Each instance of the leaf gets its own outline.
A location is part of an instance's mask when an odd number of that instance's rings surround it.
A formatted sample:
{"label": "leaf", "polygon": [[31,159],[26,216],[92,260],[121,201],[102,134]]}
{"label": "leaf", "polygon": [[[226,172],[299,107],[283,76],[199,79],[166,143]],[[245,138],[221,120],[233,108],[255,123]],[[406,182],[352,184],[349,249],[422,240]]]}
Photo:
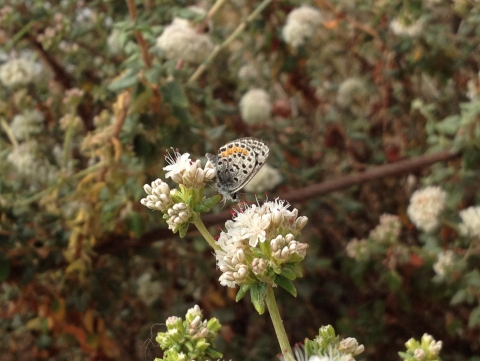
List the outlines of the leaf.
{"label": "leaf", "polygon": [[265,283],[255,283],[255,284],[251,286],[250,293],[252,303],[259,314],[263,314],[265,311],[265,300],[267,289],[267,284]]}
{"label": "leaf", "polygon": [[10,274],[10,268],[11,270],[10,262],[8,258],[5,254],[0,254],[0,282],[7,280]]}
{"label": "leaf", "polygon": [[189,104],[187,97],[186,97],[180,84],[178,81],[174,80],[166,83],[161,87],[161,92],[165,102],[177,107],[184,108],[188,108]]}
{"label": "leaf", "polygon": [[194,211],[197,212],[207,212],[222,199],[220,195],[216,195],[216,196],[209,198],[205,199],[202,203],[194,207]]}
{"label": "leaf", "polygon": [[144,223],[143,218],[140,213],[133,211],[127,216],[126,220],[126,224],[128,228],[133,234],[136,238],[138,238],[143,234],[144,228]]}
{"label": "leaf", "polygon": [[450,302],[451,305],[456,305],[461,303],[465,301],[467,295],[467,291],[465,289],[461,289],[453,296]]}
{"label": "leaf", "polygon": [[129,70],[130,71],[127,71],[123,77],[119,79],[112,82],[107,88],[111,91],[119,91],[125,88],[131,87],[137,84],[138,80],[137,72]]}
{"label": "leaf", "polygon": [[461,124],[459,115],[453,115],[447,117],[443,120],[435,124],[435,128],[441,133],[448,135],[455,135],[458,131],[460,127]]}
{"label": "leaf", "polygon": [[480,306],[477,306],[477,307],[473,309],[469,317],[468,325],[471,329],[472,328],[480,324]]}
{"label": "leaf", "polygon": [[148,87],[134,99],[131,102],[127,115],[137,114],[138,113],[142,113],[147,107],[153,94],[153,90],[149,87]]}
{"label": "leaf", "polygon": [[246,295],[248,291],[251,287],[251,285],[248,285],[245,284],[241,285],[239,290],[238,291],[236,296],[235,301],[238,302]]}
{"label": "leaf", "polygon": [[181,238],[185,237],[186,234],[189,228],[189,223],[187,222],[183,224],[182,224],[179,229],[178,231]]}
{"label": "leaf", "polygon": [[284,289],[288,292],[293,296],[295,297],[297,296],[297,292],[295,287],[293,283],[288,278],[281,276],[283,275],[278,275],[275,279],[275,283]]}

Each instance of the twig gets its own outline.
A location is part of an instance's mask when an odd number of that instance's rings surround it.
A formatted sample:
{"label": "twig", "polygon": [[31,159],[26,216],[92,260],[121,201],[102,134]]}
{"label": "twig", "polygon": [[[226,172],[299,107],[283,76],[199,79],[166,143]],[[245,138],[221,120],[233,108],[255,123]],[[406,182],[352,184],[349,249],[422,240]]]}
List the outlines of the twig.
{"label": "twig", "polygon": [[212,52],[207,58],[197,69],[187,82],[187,85],[189,85],[196,81],[203,73],[208,67],[220,52],[224,49],[242,33],[249,23],[253,21],[271,2],[273,0],[264,0],[259,5],[250,15],[247,19],[243,21],[227,39],[221,44],[216,46]]}
{"label": "twig", "polygon": [[[295,202],[308,200],[314,197],[345,189],[360,184],[377,179],[409,173],[415,170],[427,167],[431,165],[439,162],[452,160],[460,157],[462,153],[451,153],[447,151],[443,151],[437,153],[426,155],[389,164],[374,167],[364,172],[348,175],[343,177],[289,192],[279,197],[290,202]],[[173,234],[169,229],[161,228],[145,233],[138,239],[125,239],[121,237],[116,237],[108,242],[96,247],[94,250],[100,254],[109,253],[115,253],[137,247],[146,246],[158,240],[172,238]],[[231,211],[229,210],[216,214],[211,214],[201,218],[206,227],[220,224],[231,218]],[[191,234],[197,231],[192,228],[188,234]]]}
{"label": "twig", "polygon": [[[151,58],[148,49],[148,44],[144,38],[141,32],[135,29],[134,34],[140,47],[142,56],[142,59],[144,63],[147,68],[151,68],[152,64]],[[126,0],[127,5],[129,10],[130,18],[134,21],[136,21],[137,17],[135,2],[134,0]]]}

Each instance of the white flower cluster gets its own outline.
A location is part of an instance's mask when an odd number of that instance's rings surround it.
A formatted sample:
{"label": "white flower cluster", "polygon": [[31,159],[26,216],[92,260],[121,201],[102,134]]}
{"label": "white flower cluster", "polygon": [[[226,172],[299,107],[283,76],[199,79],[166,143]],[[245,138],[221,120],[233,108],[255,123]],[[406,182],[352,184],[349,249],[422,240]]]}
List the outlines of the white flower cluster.
{"label": "white flower cluster", "polygon": [[470,237],[475,237],[480,238],[480,205],[475,207],[469,207],[461,211],[460,212],[460,216],[463,222],[459,225],[459,229],[462,235]]}
{"label": "white flower cluster", "polygon": [[287,17],[286,23],[282,31],[285,42],[295,48],[305,44],[315,33],[319,28],[323,21],[323,19],[320,11],[313,7],[304,5],[290,12]]}
{"label": "white flower cluster", "polygon": [[226,232],[222,231],[216,243],[220,250],[216,250],[217,265],[223,273],[219,280],[223,286],[234,287],[238,284],[252,284],[257,282],[259,276],[265,276],[271,270],[279,271],[284,263],[299,263],[305,257],[307,245],[294,240],[308,220],[305,216],[298,217],[298,209],[288,210],[289,204],[282,200],[277,199],[274,201],[267,201],[262,206],[256,205],[247,206],[239,210],[234,219],[226,222]]}
{"label": "white flower cluster", "polygon": [[138,286],[137,293],[139,297],[147,306],[151,306],[160,296],[162,292],[162,286],[161,282],[156,282],[151,280],[152,276],[150,273],[144,273],[138,278],[136,282]]}
{"label": "white flower cluster", "polygon": [[368,93],[365,82],[359,78],[352,77],[344,80],[340,85],[337,92],[336,101],[342,108],[346,108],[350,106],[355,102],[360,102],[368,99]]}
{"label": "white flower cluster", "polygon": [[264,165],[245,187],[244,189],[248,192],[253,193],[262,193],[273,189],[282,182],[282,177],[279,171],[273,167],[269,166],[268,164],[264,164]]}
{"label": "white flower cluster", "polygon": [[422,33],[423,29],[423,25],[424,23],[422,19],[413,20],[408,17],[398,17],[393,19],[390,23],[390,28],[395,35],[399,36],[418,37]]}
{"label": "white flower cluster", "polygon": [[165,212],[173,205],[173,201],[171,197],[175,191],[170,189],[167,183],[163,182],[160,178],[151,183],[151,185],[145,184],[144,189],[147,194],[146,198],[141,199],[141,203],[147,207],[153,210],[157,210]]}
{"label": "white flower cluster", "polygon": [[20,58],[11,60],[4,64],[0,68],[0,80],[5,86],[9,87],[13,87],[19,85],[25,85],[33,81],[38,72],[38,68],[36,64],[28,60]]}
{"label": "white flower cluster", "polygon": [[380,224],[374,229],[370,233],[368,238],[373,241],[381,243],[390,243],[395,242],[398,238],[400,234],[401,228],[401,224],[399,216],[387,214],[380,215]]}
{"label": "white flower cluster", "polygon": [[415,358],[415,360],[439,360],[438,356],[441,350],[443,345],[443,341],[435,341],[431,335],[425,333],[422,337],[420,342],[412,338],[405,343],[405,345],[407,348],[407,353]]}
{"label": "white flower cluster", "polygon": [[173,155],[167,154],[166,159],[169,163],[169,165],[163,168],[166,172],[166,178],[171,178],[175,182],[189,188],[194,188],[198,189],[204,187],[206,183],[210,182],[216,175],[216,170],[214,166],[211,162],[207,161],[204,169],[201,168],[201,161],[199,160],[194,161],[189,158],[191,154],[187,153],[181,154],[176,151],[174,151]]}
{"label": "white flower cluster", "polygon": [[410,199],[410,203],[407,210],[407,214],[416,227],[428,233],[433,231],[439,226],[439,217],[445,207],[446,197],[446,192],[439,187],[435,186],[429,186],[423,189],[415,191]]}
{"label": "white flower cluster", "polygon": [[163,50],[167,59],[181,60],[181,59],[194,64],[202,62],[213,50],[214,46],[208,34],[198,33],[190,23],[184,19],[175,18],[171,24],[166,26],[161,36],[157,38],[157,47]]}
{"label": "white flower cluster", "polygon": [[268,94],[264,89],[250,89],[250,90],[244,94],[240,101],[240,110],[243,121],[248,124],[261,124],[266,122],[270,117],[272,109],[272,105]]}
{"label": "white flower cluster", "polygon": [[446,275],[447,272],[451,270],[454,264],[454,252],[451,250],[446,250],[438,254],[436,263],[432,266],[436,274],[442,277]]}
{"label": "white flower cluster", "polygon": [[28,139],[32,135],[38,134],[42,132],[44,117],[43,113],[42,113],[37,110],[26,110],[21,114],[17,114],[13,119],[11,125],[11,129],[13,134],[17,140],[21,140]]}
{"label": "white flower cluster", "polygon": [[359,260],[368,260],[368,259],[370,255],[368,246],[368,242],[364,239],[359,240],[355,238],[349,241],[346,247],[346,252],[348,256],[348,257]]}

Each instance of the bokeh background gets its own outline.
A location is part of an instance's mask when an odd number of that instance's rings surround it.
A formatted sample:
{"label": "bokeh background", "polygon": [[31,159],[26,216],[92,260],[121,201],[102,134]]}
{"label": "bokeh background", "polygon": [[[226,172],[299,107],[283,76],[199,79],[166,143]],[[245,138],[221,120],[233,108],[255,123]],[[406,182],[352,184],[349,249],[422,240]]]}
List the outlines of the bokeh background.
{"label": "bokeh background", "polygon": [[[298,298],[278,289],[278,303],[291,344],[315,337],[320,326],[330,324],[344,337],[354,337],[366,347],[357,360],[399,360],[407,339],[428,333],[444,343],[440,359],[480,361],[480,279],[479,264],[480,212],[476,207],[468,220],[460,211],[479,205],[480,125],[480,3],[472,0],[379,1],[375,0],[259,1],[243,0],[194,2],[181,0],[76,1],[4,0],[0,8],[0,343],[1,360],[151,360],[162,355],[154,340],[169,315],[183,316],[187,309],[198,303],[206,317],[217,317],[223,325],[218,345],[226,360],[274,360],[279,349],[269,317],[258,315],[247,298],[235,303],[235,290],[220,286],[213,254],[193,227],[183,240],[170,232],[160,214],[140,205],[144,184],[164,177],[165,153],[171,146],[200,160],[228,141],[249,135],[265,140],[272,150],[267,164],[240,197],[250,200],[281,197],[310,219],[301,236],[310,245],[304,264],[304,277],[297,280]],[[429,226],[407,212],[414,191],[433,185],[443,195],[433,203],[426,199],[421,210],[435,219]],[[215,236],[230,215],[231,204],[216,207],[204,220]],[[394,215],[396,231],[378,236],[382,214]]]}

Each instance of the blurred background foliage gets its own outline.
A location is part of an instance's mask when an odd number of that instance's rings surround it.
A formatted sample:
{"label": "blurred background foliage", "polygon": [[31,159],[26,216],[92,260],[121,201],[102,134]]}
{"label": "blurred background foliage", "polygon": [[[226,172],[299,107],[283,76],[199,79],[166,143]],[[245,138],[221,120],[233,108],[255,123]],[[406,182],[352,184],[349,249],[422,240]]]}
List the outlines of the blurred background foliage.
{"label": "blurred background foliage", "polygon": [[[182,240],[170,234],[159,214],[140,206],[143,184],[163,176],[164,154],[171,146],[199,158],[230,140],[248,135],[261,138],[271,146],[269,176],[256,182],[258,197],[296,196],[293,205],[310,218],[302,239],[310,245],[296,299],[279,289],[279,306],[292,344],[316,336],[319,326],[330,324],[345,337],[354,337],[367,348],[359,360],[396,360],[405,342],[426,332],[443,341],[442,360],[480,360],[480,283],[478,238],[468,239],[458,233],[459,210],[479,204],[480,126],[480,7],[476,0],[377,1],[373,0],[262,1],[240,0],[195,3],[183,0],[91,1],[5,0],[0,10],[0,124],[0,351],[4,360],[152,360],[160,352],[152,341],[169,315],[181,316],[196,303],[200,305],[206,317],[217,317],[223,325],[218,345],[227,360],[272,360],[279,351],[269,319],[257,314],[247,299],[235,304],[235,291],[220,286],[213,255],[195,231]],[[380,171],[376,179],[321,196],[300,196],[304,187],[441,151],[450,152],[447,160],[385,178]],[[427,185],[439,185],[448,193],[441,225],[435,232],[424,233],[411,223],[406,213],[412,191]],[[398,215],[402,226],[398,238],[389,244],[369,242],[363,258],[346,254],[346,245],[353,239],[367,238],[383,213]],[[284,30],[288,14],[301,5],[310,5],[313,17],[305,20],[308,32],[295,39]],[[438,273],[432,269],[441,250],[452,250],[459,260],[449,264],[449,272]],[[212,215],[209,224],[214,235],[226,217]],[[171,22],[187,30],[179,36]],[[254,201],[253,193],[242,197]],[[250,99],[243,96],[256,89]]]}

